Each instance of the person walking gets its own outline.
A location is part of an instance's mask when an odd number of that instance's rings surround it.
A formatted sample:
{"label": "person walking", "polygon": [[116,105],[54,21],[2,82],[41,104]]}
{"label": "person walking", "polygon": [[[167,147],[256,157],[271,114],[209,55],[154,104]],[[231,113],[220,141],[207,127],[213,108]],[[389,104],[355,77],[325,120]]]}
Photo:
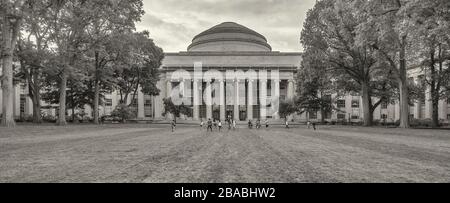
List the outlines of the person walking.
{"label": "person walking", "polygon": [[219,132],[221,132],[222,128],[222,123],[220,119],[218,123]]}
{"label": "person walking", "polygon": [[258,119],[256,123],[256,129],[260,129],[261,127],[261,121]]}
{"label": "person walking", "polygon": [[250,121],[249,119],[248,124],[249,129],[252,129],[253,128],[253,124],[251,120]]}
{"label": "person walking", "polygon": [[172,132],[174,132],[176,127],[176,123],[175,120],[172,120],[171,123]]}
{"label": "person walking", "polygon": [[269,128],[269,122],[266,118],[265,123],[266,128]]}
{"label": "person walking", "polygon": [[215,118],[213,121],[214,130],[217,130],[218,126],[218,122]]}
{"label": "person walking", "polygon": [[207,133],[210,129],[211,131],[212,132],[213,132],[212,125],[213,127],[213,123],[211,119],[209,119],[207,123]]}
{"label": "person walking", "polygon": [[314,131],[318,130],[316,128],[316,123],[314,121],[312,125],[314,130]]}
{"label": "person walking", "polygon": [[289,129],[289,121],[287,119],[285,123],[287,129]]}
{"label": "person walking", "polygon": [[237,126],[236,120],[233,120],[233,130],[236,130]]}
{"label": "person walking", "polygon": [[200,125],[200,129],[202,132],[204,125],[204,123],[202,119]]}
{"label": "person walking", "polygon": [[311,122],[309,120],[307,123],[307,128],[310,129],[311,127]]}

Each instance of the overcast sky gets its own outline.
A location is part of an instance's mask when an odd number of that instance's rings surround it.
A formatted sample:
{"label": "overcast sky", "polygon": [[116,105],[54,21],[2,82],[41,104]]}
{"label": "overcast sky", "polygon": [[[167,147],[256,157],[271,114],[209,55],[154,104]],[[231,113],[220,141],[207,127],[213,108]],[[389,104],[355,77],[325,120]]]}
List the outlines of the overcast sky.
{"label": "overcast sky", "polygon": [[185,51],[191,42],[193,37],[203,31],[223,22],[232,21],[248,27],[264,35],[268,40],[274,51],[294,52],[303,51],[299,42],[302,25],[306,17],[306,13],[314,4],[316,0],[144,0],[146,14],[136,26],[139,31],[146,30],[150,31],[152,37],[159,46],[163,48],[165,52],[174,52]]}

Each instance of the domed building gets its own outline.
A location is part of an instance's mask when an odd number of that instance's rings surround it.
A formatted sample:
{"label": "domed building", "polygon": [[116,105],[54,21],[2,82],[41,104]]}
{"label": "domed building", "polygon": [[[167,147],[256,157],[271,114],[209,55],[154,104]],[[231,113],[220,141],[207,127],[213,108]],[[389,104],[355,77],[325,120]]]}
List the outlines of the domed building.
{"label": "domed building", "polygon": [[162,99],[167,98],[178,98],[185,105],[193,108],[192,120],[216,119],[220,120],[233,119],[240,121],[245,121],[257,119],[279,119],[277,108],[280,100],[293,98],[295,90],[294,75],[300,65],[302,58],[300,53],[286,53],[274,51],[264,36],[253,30],[242,25],[232,22],[225,22],[204,31],[195,36],[186,51],[175,53],[167,53],[161,68],[164,74],[158,85],[162,92],[160,96],[155,98],[155,117],[163,119],[162,114],[163,106]]}

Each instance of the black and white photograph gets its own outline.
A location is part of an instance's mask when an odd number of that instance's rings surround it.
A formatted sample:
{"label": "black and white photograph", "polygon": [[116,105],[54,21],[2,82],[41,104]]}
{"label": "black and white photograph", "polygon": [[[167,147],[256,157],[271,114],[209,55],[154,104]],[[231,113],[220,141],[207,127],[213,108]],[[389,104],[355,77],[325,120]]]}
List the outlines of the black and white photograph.
{"label": "black and white photograph", "polygon": [[0,0],[0,183],[133,183],[180,184],[180,189],[170,192],[175,199],[242,198],[281,196],[274,188],[222,188],[214,192],[192,189],[182,184],[270,184],[297,183],[450,183],[450,0],[144,0]]}

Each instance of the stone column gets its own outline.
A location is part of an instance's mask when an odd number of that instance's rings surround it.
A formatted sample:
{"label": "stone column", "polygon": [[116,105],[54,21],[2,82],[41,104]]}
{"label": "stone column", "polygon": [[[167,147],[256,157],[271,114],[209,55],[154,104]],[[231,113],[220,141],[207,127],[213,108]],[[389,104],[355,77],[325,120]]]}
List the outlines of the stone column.
{"label": "stone column", "polygon": [[294,82],[293,80],[289,80],[288,83],[287,95],[287,99],[292,100],[294,97],[295,92],[294,87]]}
{"label": "stone column", "polygon": [[279,120],[280,118],[279,113],[278,109],[279,111],[280,95],[280,80],[274,80],[274,87],[275,95],[274,93],[275,99],[275,103],[279,106],[275,109],[277,110],[275,116],[274,114],[275,118],[275,119]]}
{"label": "stone column", "polygon": [[[166,94],[164,88],[163,82],[162,81],[158,81],[157,86],[157,88],[161,89],[162,93],[160,95],[156,96],[153,97],[154,115],[153,114],[154,119],[161,119],[162,113],[163,104],[162,103],[162,97],[161,95],[164,95]],[[118,97],[113,94],[113,98],[116,98]],[[113,100],[114,103],[114,99]]]}
{"label": "stone column", "polygon": [[220,117],[221,121],[225,121],[226,119],[226,110],[225,93],[225,81],[223,80],[222,80],[218,82],[220,82],[220,93],[219,97],[220,101],[219,103],[220,109]]}
{"label": "stone column", "polygon": [[425,95],[426,93],[425,98],[426,96],[425,105],[425,113],[424,118],[427,119],[431,119],[432,117],[432,113],[433,111],[431,97],[432,99],[431,94],[431,88],[428,84],[426,90]]}
{"label": "stone column", "polygon": [[234,96],[235,100],[234,109],[234,120],[239,121],[239,115],[240,111],[239,104],[239,80],[236,80],[235,83],[235,92]]}
{"label": "stone column", "polygon": [[[414,103],[414,112],[410,112],[414,114],[414,118],[416,119],[420,119],[421,115],[423,118],[424,115],[422,115],[421,114],[422,110],[421,112],[422,101],[420,99]],[[421,81],[420,82],[419,78],[415,78],[416,84],[419,84]]]}
{"label": "stone column", "polygon": [[267,80],[260,80],[260,109],[261,119],[264,120],[267,118]]}
{"label": "stone column", "polygon": [[138,119],[144,119],[145,117],[145,106],[144,108],[145,103],[144,98],[145,100],[144,96],[145,97],[141,90],[141,89],[140,87],[138,93],[137,97],[138,103],[138,107],[137,112],[138,110],[138,116],[137,114]]}
{"label": "stone column", "polygon": [[199,107],[201,103],[199,91],[198,81],[199,83],[199,81],[195,79],[193,82],[193,115],[193,119],[196,120],[200,120],[200,115]]}
{"label": "stone column", "polygon": [[207,115],[206,114],[207,118],[208,119],[212,118],[212,87],[211,82],[209,79],[207,82],[206,91],[205,89],[206,99]]}
{"label": "stone column", "polygon": [[247,98],[248,96],[247,103],[247,120],[253,120],[253,103],[254,99],[253,90],[253,82],[255,82],[251,79],[249,80],[248,81],[248,85]]}
{"label": "stone column", "polygon": [[172,81],[170,80],[167,81],[166,96],[167,98],[171,97],[172,89]]}
{"label": "stone column", "polygon": [[[170,98],[171,97],[172,89],[172,81],[170,80],[168,80],[166,86],[166,98]],[[174,119],[173,118],[172,114],[168,113],[167,115],[166,113],[166,119],[170,120]]]}

